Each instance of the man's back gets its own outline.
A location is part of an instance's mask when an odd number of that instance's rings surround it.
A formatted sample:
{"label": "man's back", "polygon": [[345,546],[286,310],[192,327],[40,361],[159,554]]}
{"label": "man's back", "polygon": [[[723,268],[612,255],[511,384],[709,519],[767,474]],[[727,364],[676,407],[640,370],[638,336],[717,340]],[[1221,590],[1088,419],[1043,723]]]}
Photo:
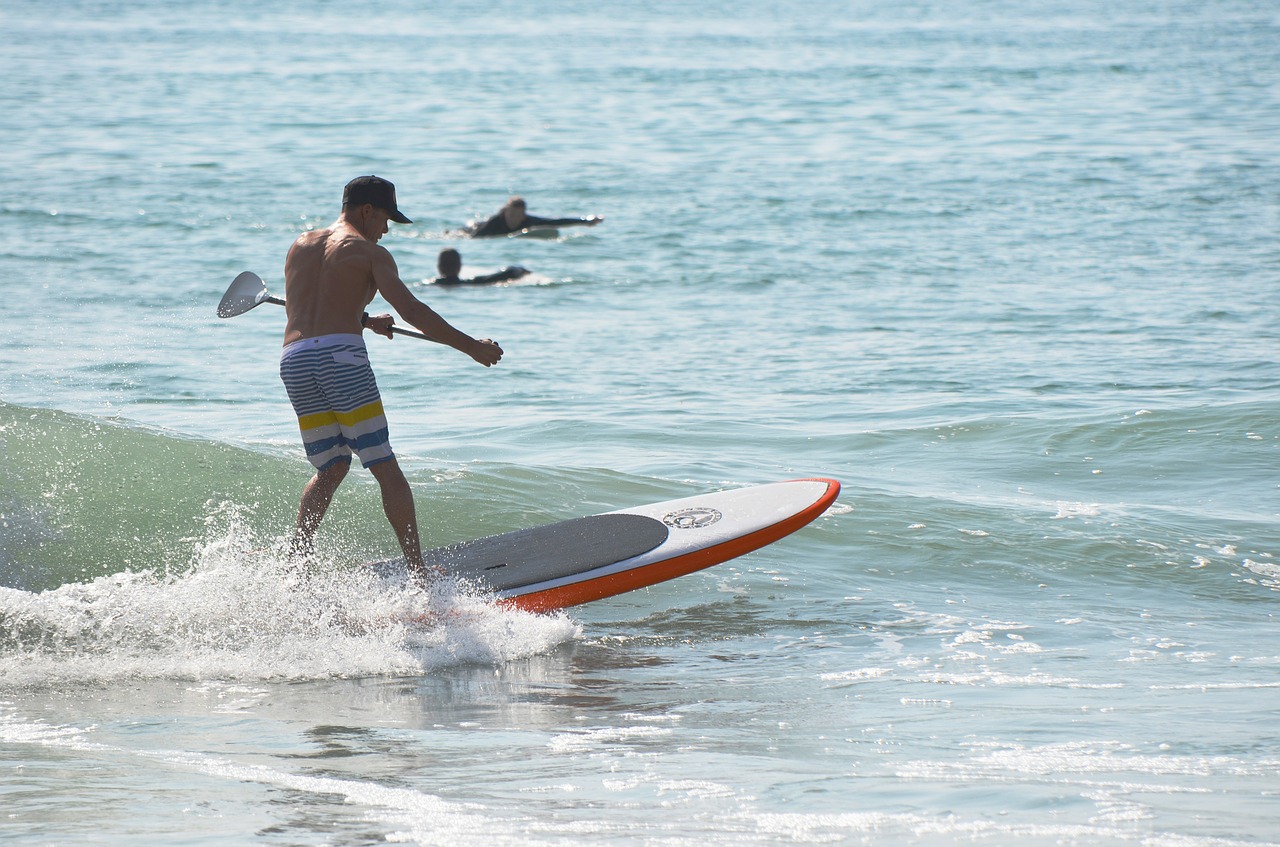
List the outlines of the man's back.
{"label": "man's back", "polygon": [[373,272],[373,252],[380,248],[340,221],[325,229],[304,233],[294,243],[285,262],[285,293],[287,317],[284,344],[288,344],[303,338],[343,333],[361,334],[360,314],[376,293]]}

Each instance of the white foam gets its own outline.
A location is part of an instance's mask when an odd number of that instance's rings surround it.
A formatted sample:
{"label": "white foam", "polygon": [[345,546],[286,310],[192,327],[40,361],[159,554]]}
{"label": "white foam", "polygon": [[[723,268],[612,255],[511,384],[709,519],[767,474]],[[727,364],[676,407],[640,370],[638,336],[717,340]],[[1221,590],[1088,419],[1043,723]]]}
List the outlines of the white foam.
{"label": "white foam", "polygon": [[85,751],[103,749],[103,745],[97,744],[88,740],[88,731],[81,728],[49,724],[43,721],[25,721],[9,710],[0,709],[0,742],[7,744],[33,744],[48,747],[55,747]]}
{"label": "white foam", "polygon": [[253,680],[426,674],[437,668],[470,663],[501,663],[541,653],[578,636],[580,628],[564,615],[537,615],[501,608],[447,580],[429,590],[385,585],[367,569],[321,565],[306,579],[291,569],[288,561],[247,532],[234,509],[222,509],[211,518],[211,539],[197,546],[191,564],[179,568],[120,573],[39,593],[0,590],[0,639],[8,659],[0,669],[0,688],[45,687],[138,678]]}
{"label": "white foam", "polygon": [[877,667],[871,667],[842,672],[823,673],[818,678],[825,682],[832,683],[827,687],[834,688],[842,688],[879,679],[890,674],[891,670],[887,668]]}
{"label": "white foam", "polygon": [[676,780],[660,781],[657,786],[659,796],[666,794],[678,794],[697,799],[724,798],[731,798],[736,796],[736,791],[730,786],[717,782],[705,780],[680,779]]}
{"label": "white foam", "polygon": [[1164,690],[1175,691],[1179,690],[1202,691],[1220,690],[1225,691],[1250,690],[1262,690],[1276,688],[1280,688],[1280,681],[1253,681],[1255,682],[1205,683],[1171,684],[1154,684],[1149,686],[1149,690]]}
{"label": "white foam", "polygon": [[552,753],[561,754],[588,753],[632,746],[640,742],[644,742],[671,735],[673,731],[665,727],[646,726],[636,727],[612,727],[571,732],[559,735],[551,739],[547,746]]}
{"label": "white foam", "polygon": [[968,686],[1038,686],[1092,689],[1121,688],[1122,684],[1088,684],[1069,677],[1061,677],[1041,672],[1032,672],[1023,674],[999,672],[988,669],[984,669],[976,672],[962,673],[936,672],[919,674],[919,681],[937,684]]}
{"label": "white foam", "polygon": [[[906,813],[851,812],[839,814],[761,814],[755,821],[757,831],[792,844],[857,844],[876,845],[902,843],[952,844],[957,837],[968,843],[1004,844],[1027,843],[1100,843],[1100,839],[1122,843],[1136,842],[1131,827],[1070,824],[1025,824],[986,820],[966,820],[954,815],[934,816]],[[1208,838],[1176,843],[1187,847],[1244,847],[1244,843]],[[1163,838],[1156,843],[1168,846],[1174,843]]]}
{"label": "white foam", "polygon": [[[1280,768],[1280,759],[1247,760],[1228,756],[1204,756],[1152,755],[1140,752],[1130,745],[1115,741],[1077,741],[1031,747],[1027,746],[986,743],[962,745],[989,752],[963,761],[905,763],[895,770],[901,776],[911,778],[957,779],[993,778],[1027,775],[1061,777],[1066,775],[1131,774],[1141,776],[1163,776],[1176,775],[1206,778],[1228,774],[1232,776],[1268,776]],[[1176,793],[1211,793],[1212,789],[1182,785],[1109,780],[1091,784],[1129,791],[1165,794]]]}
{"label": "white foam", "polygon": [[1262,578],[1258,580],[1246,580],[1252,582],[1257,582],[1266,587],[1280,589],[1280,565],[1256,561],[1246,558],[1240,563],[1245,569]]}
{"label": "white foam", "polygon": [[1054,515],[1054,520],[1082,517],[1098,517],[1101,513],[1101,508],[1099,504],[1089,503],[1059,501],[1055,504],[1058,512]]}

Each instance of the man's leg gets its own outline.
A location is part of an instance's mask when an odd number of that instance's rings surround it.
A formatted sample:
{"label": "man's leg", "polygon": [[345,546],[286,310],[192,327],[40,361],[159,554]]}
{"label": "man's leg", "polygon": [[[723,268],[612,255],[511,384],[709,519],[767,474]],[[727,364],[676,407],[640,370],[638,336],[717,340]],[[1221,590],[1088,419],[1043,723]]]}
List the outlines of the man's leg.
{"label": "man's leg", "polygon": [[304,488],[290,552],[295,556],[305,556],[313,553],[313,544],[316,531],[328,508],[336,491],[348,472],[350,465],[349,461],[338,461],[317,472]]}
{"label": "man's leg", "polygon": [[415,505],[411,488],[396,460],[392,458],[372,465],[369,469],[380,485],[384,510],[402,548],[408,569],[412,577],[420,582],[426,582],[429,576],[444,575],[444,570],[433,566],[430,575],[422,559]]}

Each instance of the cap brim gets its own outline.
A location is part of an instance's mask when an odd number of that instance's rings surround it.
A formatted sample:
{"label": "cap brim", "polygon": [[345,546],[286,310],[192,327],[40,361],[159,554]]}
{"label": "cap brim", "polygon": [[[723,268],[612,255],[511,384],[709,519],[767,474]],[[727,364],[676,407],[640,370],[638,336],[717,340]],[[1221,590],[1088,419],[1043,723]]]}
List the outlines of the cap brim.
{"label": "cap brim", "polygon": [[394,210],[390,212],[389,217],[392,221],[403,224],[409,224],[413,222],[399,210]]}

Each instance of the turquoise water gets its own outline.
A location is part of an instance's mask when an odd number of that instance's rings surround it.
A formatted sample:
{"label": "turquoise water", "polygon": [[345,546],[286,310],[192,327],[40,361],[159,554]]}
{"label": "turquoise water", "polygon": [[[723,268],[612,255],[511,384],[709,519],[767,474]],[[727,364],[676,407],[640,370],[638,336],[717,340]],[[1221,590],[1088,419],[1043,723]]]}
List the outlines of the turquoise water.
{"label": "turquoise water", "polygon": [[[832,3],[468,4],[461,6],[203,3],[3,5],[0,272],[7,300],[0,363],[0,837],[12,845],[719,844],[1280,845],[1280,627],[1280,241],[1280,13],[1272,3]],[[801,532],[750,556],[647,590],[544,617],[499,611],[447,586],[427,598],[386,590],[356,566],[395,551],[368,474],[352,473],[320,535],[321,570],[299,587],[277,555],[308,473],[276,367],[284,313],[272,305],[223,321],[212,310],[235,274],[252,269],[280,294],[282,256],[297,233],[333,220],[345,181],[364,172],[391,178],[413,223],[384,239],[418,293],[459,328],[501,341],[507,358],[488,371],[435,344],[369,339],[397,450],[413,484],[430,545],[710,490],[804,476],[834,476],[845,486],[835,507]],[[604,214],[605,223],[542,240],[459,241],[449,232],[516,193],[538,214]],[[439,291],[427,286],[443,246],[458,247],[470,274],[519,263],[535,273],[513,285]],[[395,622],[425,604],[443,618],[434,628]]]}

